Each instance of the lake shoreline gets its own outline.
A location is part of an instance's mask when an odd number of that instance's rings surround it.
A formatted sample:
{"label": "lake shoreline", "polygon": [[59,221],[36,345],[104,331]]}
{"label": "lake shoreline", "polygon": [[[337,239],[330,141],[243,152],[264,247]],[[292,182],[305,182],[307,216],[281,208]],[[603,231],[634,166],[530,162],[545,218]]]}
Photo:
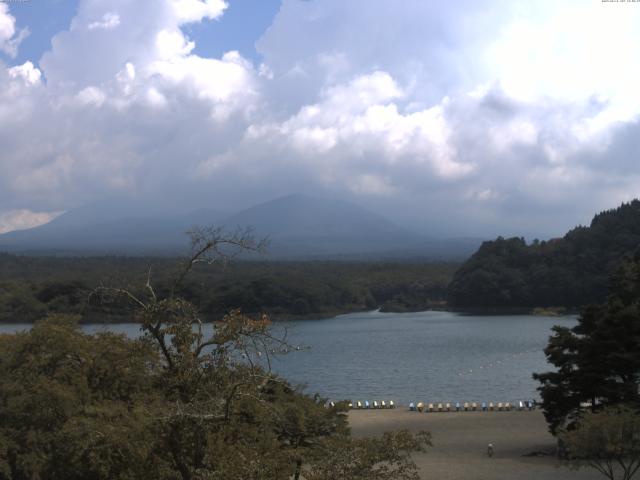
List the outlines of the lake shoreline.
{"label": "lake shoreline", "polygon": [[[515,308],[506,307],[502,308],[458,308],[443,306],[434,306],[427,308],[394,310],[394,311],[387,310],[381,307],[374,309],[352,309],[338,310],[301,315],[286,314],[268,315],[271,321],[283,323],[298,321],[313,321],[330,319],[347,315],[372,313],[403,314],[435,312],[445,312],[472,317],[477,316],[500,316],[523,315],[546,317],[555,317],[559,318],[578,315],[581,311],[577,309],[568,309],[560,314],[553,309]],[[78,323],[81,325],[117,325],[137,323],[134,318],[113,316],[110,320],[83,319]],[[0,325],[12,325],[17,324],[32,325],[36,322],[0,321]],[[204,323],[219,322],[221,319],[205,319]],[[258,316],[262,313],[246,313],[250,316]]]}

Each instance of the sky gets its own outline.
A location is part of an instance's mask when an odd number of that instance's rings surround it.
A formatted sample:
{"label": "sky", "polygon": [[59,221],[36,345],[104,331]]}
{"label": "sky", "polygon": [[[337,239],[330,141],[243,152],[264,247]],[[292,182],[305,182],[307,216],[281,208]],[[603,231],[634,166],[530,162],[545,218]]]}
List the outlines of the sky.
{"label": "sky", "polygon": [[413,0],[23,0],[0,2],[0,233],[45,223],[62,212],[90,204],[123,204],[169,212],[208,208],[231,212],[287,194],[304,193],[353,201],[414,230],[436,236],[519,236],[549,238],[590,220],[594,213],[640,196],[640,2],[604,2],[600,0],[460,0],[456,2]]}

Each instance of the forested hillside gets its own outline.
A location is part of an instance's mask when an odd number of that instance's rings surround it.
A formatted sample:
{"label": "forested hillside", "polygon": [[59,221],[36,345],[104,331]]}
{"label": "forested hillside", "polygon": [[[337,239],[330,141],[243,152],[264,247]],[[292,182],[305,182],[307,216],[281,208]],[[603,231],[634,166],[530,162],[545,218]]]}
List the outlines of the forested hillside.
{"label": "forested hillside", "polygon": [[640,243],[640,201],[634,200],[617,208],[597,214],[589,226],[579,226],[568,232],[563,238],[527,244],[523,238],[498,239],[484,243],[480,248],[456,273],[449,287],[449,303],[455,307],[547,307],[552,306],[579,307],[590,303],[603,301],[608,292],[608,278],[625,254],[633,251]]}
{"label": "forested hillside", "polygon": [[[240,308],[247,313],[266,313],[277,319],[314,317],[379,308],[389,311],[419,310],[443,304],[446,297],[446,288],[459,264],[449,263],[271,262],[245,262],[237,261],[225,267],[218,265],[199,265],[184,284],[180,293],[199,307],[206,318],[219,319],[231,309]],[[79,313],[84,321],[130,321],[132,317],[126,303],[110,304],[88,296],[96,286],[123,286],[144,295],[149,272],[159,294],[167,292],[180,261],[176,258],[100,257],[34,257],[0,254],[0,322],[31,322],[51,313]]]}

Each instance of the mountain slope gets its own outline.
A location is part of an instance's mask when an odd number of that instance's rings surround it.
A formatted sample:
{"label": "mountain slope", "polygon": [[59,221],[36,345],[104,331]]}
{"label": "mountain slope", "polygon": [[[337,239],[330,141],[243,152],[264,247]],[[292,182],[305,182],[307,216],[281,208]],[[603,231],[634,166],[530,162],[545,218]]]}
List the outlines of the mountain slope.
{"label": "mountain slope", "polygon": [[640,200],[634,200],[615,209],[606,211],[596,215],[588,227],[580,226],[568,232],[563,238],[527,245],[522,238],[502,239],[483,243],[479,250],[457,271],[449,287],[449,303],[459,307],[518,307],[555,306],[578,307],[590,303],[603,301],[607,294],[609,277],[625,254],[631,253],[640,246]]}
{"label": "mountain slope", "polygon": [[160,216],[130,216],[118,217],[108,212],[90,209],[80,209],[67,212],[49,223],[32,229],[10,232],[0,236],[0,250],[23,253],[90,254],[120,253],[139,254],[174,254],[179,251],[184,251],[188,246],[188,239],[185,232],[195,225],[206,224],[216,222],[222,215],[218,212],[211,210],[201,210],[182,215]]}
{"label": "mountain slope", "polygon": [[129,209],[125,203],[114,208],[110,205],[90,206],[68,212],[48,224],[28,230],[11,232],[0,236],[0,250],[16,253],[82,254],[129,254],[140,255],[163,254],[183,254],[188,246],[188,239],[184,233],[194,225],[219,225],[231,231],[237,228],[253,227],[256,237],[269,237],[268,259],[332,259],[355,260],[424,258],[439,259],[462,259],[471,254],[481,242],[476,239],[461,239],[443,240],[424,237],[399,226],[383,217],[350,202],[302,195],[290,195],[263,203],[226,217],[212,210],[202,210],[184,215],[164,215],[157,210],[150,213],[148,208]]}
{"label": "mountain slope", "polygon": [[239,226],[252,226],[257,236],[267,236],[271,239],[270,254],[274,256],[281,256],[353,254],[411,248],[417,246],[424,240],[421,236],[397,226],[383,217],[354,204],[338,200],[317,198],[299,194],[279,198],[253,207],[243,211],[224,220],[223,224],[228,228]]}

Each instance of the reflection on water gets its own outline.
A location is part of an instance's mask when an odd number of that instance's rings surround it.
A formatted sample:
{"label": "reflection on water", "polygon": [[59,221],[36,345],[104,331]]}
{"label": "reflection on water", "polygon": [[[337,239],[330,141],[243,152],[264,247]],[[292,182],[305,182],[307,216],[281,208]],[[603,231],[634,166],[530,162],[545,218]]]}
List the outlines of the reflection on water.
{"label": "reflection on water", "polygon": [[[276,324],[276,330],[286,329],[290,344],[312,347],[277,357],[273,360],[273,369],[294,383],[306,383],[308,393],[317,392],[331,399],[374,400],[391,399],[403,404],[413,401],[439,402],[474,401],[512,401],[538,397],[531,374],[549,369],[542,350],[546,345],[552,325],[573,326],[575,317],[503,316],[464,316],[448,312],[424,312],[403,314],[368,312],[320,320],[294,321]],[[115,325],[87,325],[82,328],[89,333],[106,330],[124,332],[131,336],[139,335],[139,324],[119,324]],[[0,325],[0,332],[22,330],[30,326],[22,324]]]}

